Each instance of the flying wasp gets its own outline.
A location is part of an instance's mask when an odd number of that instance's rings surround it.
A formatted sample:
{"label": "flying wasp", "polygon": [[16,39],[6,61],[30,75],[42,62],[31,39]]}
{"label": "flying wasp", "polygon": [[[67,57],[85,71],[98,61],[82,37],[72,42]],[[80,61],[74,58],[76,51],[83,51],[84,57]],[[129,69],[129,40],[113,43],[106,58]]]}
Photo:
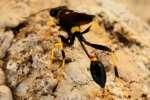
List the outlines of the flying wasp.
{"label": "flying wasp", "polygon": [[[105,87],[106,81],[106,72],[104,66],[101,61],[98,60],[96,55],[92,56],[89,54],[85,46],[85,44],[94,48],[97,49],[105,51],[111,52],[113,51],[109,48],[105,46],[96,44],[89,42],[84,38],[83,34],[87,33],[90,29],[90,26],[82,32],[80,30],[80,26],[92,22],[95,17],[94,15],[91,15],[83,13],[76,12],[67,8],[66,6],[58,6],[60,7],[52,8],[49,12],[51,16],[55,18],[58,22],[57,25],[59,25],[62,29],[68,33],[68,37],[67,38],[62,35],[59,35],[59,36],[64,44],[68,46],[72,46],[74,43],[76,37],[81,45],[81,46],[90,60],[91,62],[90,66],[90,70],[93,80],[103,88]],[[116,77],[120,77],[119,76],[118,72],[115,66],[115,73]],[[63,54],[64,56],[64,53]]]}

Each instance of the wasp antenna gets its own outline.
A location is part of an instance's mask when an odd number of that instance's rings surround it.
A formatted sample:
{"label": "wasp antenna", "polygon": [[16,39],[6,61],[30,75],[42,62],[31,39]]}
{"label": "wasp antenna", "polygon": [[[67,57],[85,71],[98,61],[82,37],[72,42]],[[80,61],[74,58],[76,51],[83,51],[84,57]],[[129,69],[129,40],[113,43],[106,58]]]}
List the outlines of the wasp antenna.
{"label": "wasp antenna", "polygon": [[106,72],[104,68],[104,66],[101,62],[96,60],[97,61],[91,61],[90,69],[93,80],[103,88],[105,87],[106,81]]}
{"label": "wasp antenna", "polygon": [[50,6],[49,8],[42,9],[34,13],[27,17],[26,16],[27,19],[31,17],[35,16],[41,12],[45,11],[50,10]]}

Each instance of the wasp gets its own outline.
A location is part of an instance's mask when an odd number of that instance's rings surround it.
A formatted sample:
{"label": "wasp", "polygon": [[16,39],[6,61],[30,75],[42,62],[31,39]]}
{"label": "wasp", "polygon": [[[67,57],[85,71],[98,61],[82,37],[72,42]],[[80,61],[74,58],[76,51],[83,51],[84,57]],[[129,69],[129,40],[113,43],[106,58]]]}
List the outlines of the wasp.
{"label": "wasp", "polygon": [[[93,79],[100,87],[104,88],[106,83],[106,78],[107,80],[105,68],[101,61],[100,62],[95,54],[94,56],[89,54],[86,47],[84,46],[87,45],[93,47],[93,48],[109,52],[112,52],[112,50],[106,46],[95,44],[88,41],[87,41],[83,35],[89,31],[90,29],[90,25],[88,28],[81,32],[80,30],[80,26],[92,22],[95,17],[96,16],[88,14],[76,12],[67,8],[66,6],[58,6],[60,7],[51,8],[49,12],[49,14],[57,20],[57,26],[58,24],[61,28],[62,29],[67,32],[68,36],[69,37],[62,36],[64,35],[59,35],[60,38],[63,43],[64,44],[68,46],[72,46],[74,44],[75,38],[77,38],[87,56],[90,60],[91,64],[90,65],[90,71]],[[119,76],[116,66],[115,69],[114,69],[116,77],[120,77]],[[62,50],[63,58],[65,58],[65,54]]]}

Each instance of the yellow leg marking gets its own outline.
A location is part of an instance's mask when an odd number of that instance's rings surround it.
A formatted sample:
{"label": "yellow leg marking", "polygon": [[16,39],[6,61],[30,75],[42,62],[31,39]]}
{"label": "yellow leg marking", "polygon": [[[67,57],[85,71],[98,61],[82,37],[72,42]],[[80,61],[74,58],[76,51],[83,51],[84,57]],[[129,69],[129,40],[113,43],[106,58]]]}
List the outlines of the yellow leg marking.
{"label": "yellow leg marking", "polygon": [[[55,58],[54,53],[54,49],[55,48],[57,48],[61,50],[61,52],[64,52],[63,49],[63,44],[61,40],[58,41],[58,42],[54,44],[54,47],[53,49],[51,49],[50,62],[49,67],[47,68],[51,68],[53,61]],[[58,71],[60,75],[59,74],[60,78],[60,79],[64,78],[64,71],[65,59],[64,60],[65,56],[63,53],[62,54],[63,58],[62,56],[62,61],[60,65],[60,69],[57,69],[60,71]]]}
{"label": "yellow leg marking", "polygon": [[56,43],[55,46],[56,47],[60,48],[62,51],[63,47],[63,43]]}
{"label": "yellow leg marking", "polygon": [[92,61],[96,61],[97,59],[96,55],[92,56],[91,56],[90,60]]}
{"label": "yellow leg marking", "polygon": [[52,65],[54,58],[54,49],[51,49],[50,58],[50,63],[48,67],[48,69],[50,69]]}
{"label": "yellow leg marking", "polygon": [[63,52],[64,47],[63,49],[63,44],[61,40],[59,42],[55,44],[55,48],[56,47],[61,49],[62,57],[63,55],[62,60],[62,61],[60,65],[60,72],[63,79],[64,76],[64,69],[65,61],[65,57],[64,59],[65,55],[63,54],[64,50]]}
{"label": "yellow leg marking", "polygon": [[53,61],[55,57],[54,56],[54,48],[57,47],[62,49],[63,46],[61,45],[63,45],[61,41],[59,41],[59,42],[55,44],[53,49],[51,49],[50,58],[50,63],[48,67],[50,69],[52,65]]}
{"label": "yellow leg marking", "polygon": [[[54,49],[51,49],[50,62],[48,69],[49,68],[50,68],[52,64],[55,57],[54,56]],[[62,44],[61,40],[59,40],[58,43],[57,42],[54,46],[54,48],[60,48],[60,50],[63,50],[63,42]],[[64,66],[64,58],[63,61],[61,65],[62,66]]]}
{"label": "yellow leg marking", "polygon": [[116,76],[114,80],[116,80],[116,78],[118,82],[119,75],[116,64],[117,64],[118,60],[116,55],[113,51],[112,56],[112,64],[114,68],[114,70],[115,76]]}
{"label": "yellow leg marking", "polygon": [[51,52],[51,59],[53,62],[54,58],[54,49],[52,49]]}
{"label": "yellow leg marking", "polygon": [[60,48],[62,51],[63,47],[63,43],[60,39],[56,44],[55,42],[55,47]]}
{"label": "yellow leg marking", "polygon": [[62,69],[61,72],[63,73],[65,62],[64,58],[61,63],[60,68]]}
{"label": "yellow leg marking", "polygon": [[112,64],[115,66],[118,60],[115,53],[113,53],[112,56]]}
{"label": "yellow leg marking", "polygon": [[[119,78],[115,77],[115,81],[117,82],[117,87],[122,88],[124,87],[124,81]],[[112,56],[112,63],[114,67],[118,67],[116,65],[118,61],[117,57],[115,53],[113,53]]]}

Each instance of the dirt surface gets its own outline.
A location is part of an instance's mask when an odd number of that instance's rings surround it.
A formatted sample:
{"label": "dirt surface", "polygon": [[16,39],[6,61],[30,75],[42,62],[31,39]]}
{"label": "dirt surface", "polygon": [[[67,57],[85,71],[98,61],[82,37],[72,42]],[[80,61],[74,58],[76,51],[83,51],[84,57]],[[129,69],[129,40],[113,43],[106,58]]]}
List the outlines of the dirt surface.
{"label": "dirt surface", "polygon": [[[1,0],[0,3],[2,9],[0,11],[1,14],[0,19],[0,86],[0,100],[129,100],[149,100],[150,98],[150,34],[150,30],[148,25],[135,16],[123,5],[113,0],[85,0],[74,0],[10,0]],[[89,32],[84,35],[89,42],[105,45],[111,48],[116,55],[117,59],[115,66],[117,66],[120,78],[115,79],[114,70],[114,65],[112,61],[112,53],[96,50],[90,47],[87,47],[90,54],[96,53],[99,59],[105,66],[107,73],[107,81],[105,89],[103,89],[97,84],[93,80],[89,70],[90,62],[81,47],[77,39],[72,47],[65,47],[66,61],[63,67],[62,56],[60,46],[56,44],[60,41],[59,34],[67,35],[64,31],[60,30],[60,26],[57,26],[53,18],[49,15],[49,11],[42,11],[34,16],[30,16],[42,9],[55,7],[60,5],[67,5],[69,8],[79,12],[83,12],[96,15],[96,18],[90,23],[91,27]],[[83,30],[90,25],[81,26],[81,30]],[[147,17],[143,19],[147,21]],[[52,54],[53,50],[55,54]],[[51,56],[54,55],[54,58]]]}

